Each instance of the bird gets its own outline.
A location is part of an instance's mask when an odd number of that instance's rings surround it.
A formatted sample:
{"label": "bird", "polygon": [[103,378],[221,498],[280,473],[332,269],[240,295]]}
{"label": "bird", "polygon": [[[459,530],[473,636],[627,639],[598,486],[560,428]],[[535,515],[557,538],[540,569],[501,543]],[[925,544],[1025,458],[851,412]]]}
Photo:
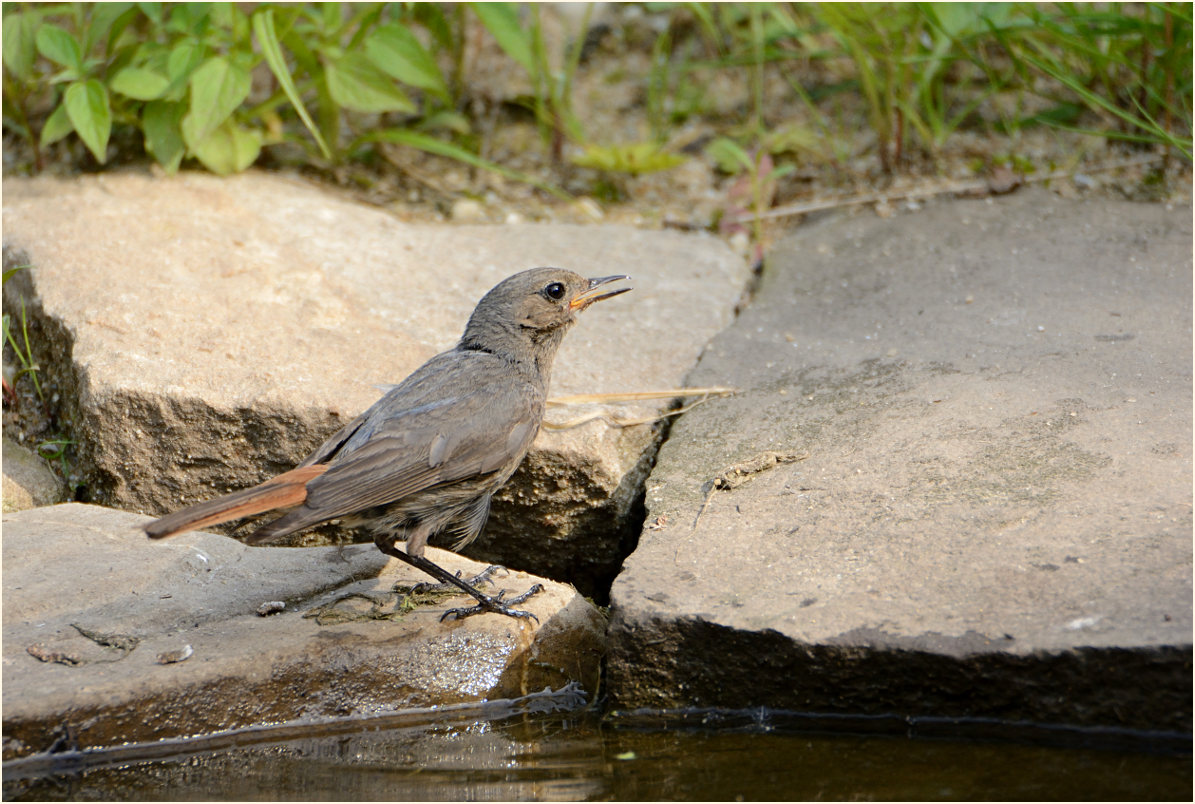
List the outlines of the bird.
{"label": "bird", "polygon": [[479,535],[489,515],[491,496],[508,481],[528,451],[542,423],[553,361],[565,334],[576,322],[576,315],[594,303],[628,292],[631,287],[607,288],[610,283],[630,278],[622,274],[589,279],[563,268],[542,267],[518,272],[499,283],[478,301],[456,346],[431,358],[326,441],[294,468],[258,485],[176,511],[144,525],[144,532],[153,540],[275,510],[283,514],[252,532],[244,541],[255,546],[334,519],[370,532],[378,549],[475,598],[477,605],[446,610],[440,620],[487,612],[537,620],[533,613],[513,608],[543,589],[539,584],[508,600],[504,590],[491,597],[476,587],[495,567],[469,581],[440,567],[424,555],[429,539],[443,532],[457,536],[452,550],[460,551]]}

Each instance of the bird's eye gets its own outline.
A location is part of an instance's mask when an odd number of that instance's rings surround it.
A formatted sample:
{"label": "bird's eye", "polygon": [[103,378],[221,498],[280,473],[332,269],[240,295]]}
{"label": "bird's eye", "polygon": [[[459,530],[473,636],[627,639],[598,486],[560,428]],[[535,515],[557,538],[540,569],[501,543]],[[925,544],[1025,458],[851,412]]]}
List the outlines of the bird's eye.
{"label": "bird's eye", "polygon": [[552,282],[545,287],[543,292],[548,298],[558,301],[564,297],[566,290],[564,284],[559,282]]}

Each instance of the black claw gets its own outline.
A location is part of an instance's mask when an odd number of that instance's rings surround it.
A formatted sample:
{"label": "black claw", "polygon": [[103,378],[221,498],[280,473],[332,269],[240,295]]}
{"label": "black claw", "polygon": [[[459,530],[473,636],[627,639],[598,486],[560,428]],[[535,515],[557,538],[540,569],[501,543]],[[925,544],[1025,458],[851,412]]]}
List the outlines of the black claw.
{"label": "black claw", "polygon": [[528,611],[512,609],[506,606],[499,605],[491,606],[480,603],[472,607],[448,609],[440,619],[441,623],[448,618],[461,619],[474,615],[488,612],[501,614],[516,618],[527,618],[539,623],[538,616]]}
{"label": "black claw", "polygon": [[542,592],[544,588],[542,584],[536,583],[532,587],[522,594],[512,599],[504,602],[508,605],[516,605],[525,601],[534,595]]}
{"label": "black claw", "polygon": [[[427,582],[420,582],[411,587],[410,594],[426,594],[444,592],[455,592],[460,591],[460,586],[445,582],[437,584]],[[464,582],[471,587],[477,587],[485,583],[489,583],[493,574],[501,569],[504,574],[509,574],[509,570],[499,565],[490,565],[486,569]],[[457,570],[454,577],[461,581],[462,572]]]}
{"label": "black claw", "polygon": [[441,622],[449,618],[458,619],[463,619],[469,616],[486,612],[496,613],[517,618],[529,618],[539,623],[538,617],[530,612],[511,608],[512,605],[517,605],[544,590],[542,584],[537,583],[521,595],[509,600],[503,600],[507,590],[500,590],[496,596],[480,599],[476,605],[469,607],[448,609],[440,618]]}
{"label": "black claw", "polygon": [[489,583],[494,573],[500,570],[505,574],[509,574],[509,570],[499,565],[490,565],[484,570],[472,578],[468,583],[472,586],[478,586],[484,583]]}
{"label": "black claw", "polygon": [[540,592],[543,588],[541,584],[536,584],[525,593],[509,601],[502,601],[506,590],[500,591],[496,598],[489,596],[479,591],[474,584],[484,580],[488,581],[491,574],[502,567],[495,565],[486,568],[471,585],[460,578],[460,571],[454,575],[420,555],[411,555],[396,548],[392,539],[377,537],[374,542],[384,554],[397,558],[450,586],[468,594],[479,602],[475,607],[450,609],[441,616],[441,622],[451,616],[457,619],[488,611],[518,618],[529,618],[539,622],[537,617],[532,613],[510,608],[510,604],[517,604]]}

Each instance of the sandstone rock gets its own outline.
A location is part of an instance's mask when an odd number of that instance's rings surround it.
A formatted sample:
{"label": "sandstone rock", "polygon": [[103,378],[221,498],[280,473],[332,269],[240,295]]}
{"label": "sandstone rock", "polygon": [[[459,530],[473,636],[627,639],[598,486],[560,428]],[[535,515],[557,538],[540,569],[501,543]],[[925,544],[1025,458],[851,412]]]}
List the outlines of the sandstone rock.
{"label": "sandstone rock", "polygon": [[612,614],[608,688],[616,707],[774,707],[811,712],[966,717],[1181,731],[1191,728],[1191,340],[1191,207],[1061,200],[1042,190],[992,200],[942,203],[915,214],[843,216],[803,229],[776,247],[751,306],[710,345],[689,382],[736,385],[745,391],[680,416],[647,485],[647,527],[611,591]]}
{"label": "sandstone rock", "polygon": [[[146,518],[94,506],[70,504],[4,516],[3,730],[5,759],[46,750],[60,737],[82,748],[189,735],[299,719],[377,714],[409,708],[512,697],[577,682],[591,695],[596,691],[603,646],[604,620],[574,589],[554,582],[521,606],[537,615],[539,623],[490,614],[439,622],[445,609],[471,603],[467,595],[436,600],[399,615],[401,596],[390,589],[430,580],[398,560],[388,560],[371,545],[301,548],[248,548],[229,537],[199,532],[151,543],[137,528]],[[469,577],[485,567],[450,553],[435,550],[432,560]],[[518,572],[493,581],[516,594],[538,580]]]}
{"label": "sandstone rock", "polygon": [[3,441],[3,512],[7,513],[40,506],[51,505],[65,500],[67,495],[65,484],[36,453],[5,437]]}
{"label": "sandstone rock", "polygon": [[[27,298],[41,365],[58,381],[92,500],[116,507],[155,514],[258,482],[289,467],[431,355],[454,344],[478,298],[503,277],[529,267],[554,263],[591,276],[631,273],[635,292],[586,312],[558,355],[551,391],[554,395],[677,387],[710,337],[729,322],[748,273],[743,263],[715,238],[610,226],[445,226],[404,224],[382,211],[348,202],[297,181],[256,172],[225,179],[187,173],[163,180],[134,174],[5,181],[4,264],[31,263],[6,284],[6,292]],[[491,526],[470,554],[571,580],[591,593],[613,574],[636,525],[633,514],[658,440],[653,426],[618,428],[594,420],[575,429],[542,432],[527,463],[495,503]],[[627,405],[626,416],[657,413],[669,402]]]}

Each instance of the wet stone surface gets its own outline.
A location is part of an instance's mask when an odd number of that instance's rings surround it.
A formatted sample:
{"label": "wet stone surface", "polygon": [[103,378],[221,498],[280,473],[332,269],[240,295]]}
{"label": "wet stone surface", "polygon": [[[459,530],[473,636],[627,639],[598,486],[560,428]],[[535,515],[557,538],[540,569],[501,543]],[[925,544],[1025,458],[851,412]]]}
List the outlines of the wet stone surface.
{"label": "wet stone surface", "polygon": [[[541,581],[547,588],[520,606],[538,616],[538,622],[488,614],[441,622],[444,611],[473,602],[466,596],[407,595],[413,585],[430,580],[401,562],[388,560],[371,545],[301,548],[248,548],[229,537],[199,532],[151,543],[138,528],[147,518],[79,503],[5,515],[2,559],[5,567],[3,675],[4,751],[5,759],[59,747],[83,748],[190,735],[299,719],[371,715],[410,708],[514,697],[575,682],[589,696],[597,689],[605,619],[572,588],[517,572],[495,576],[490,592],[504,587],[514,595]],[[470,578],[486,566],[434,549],[429,558]]]}

